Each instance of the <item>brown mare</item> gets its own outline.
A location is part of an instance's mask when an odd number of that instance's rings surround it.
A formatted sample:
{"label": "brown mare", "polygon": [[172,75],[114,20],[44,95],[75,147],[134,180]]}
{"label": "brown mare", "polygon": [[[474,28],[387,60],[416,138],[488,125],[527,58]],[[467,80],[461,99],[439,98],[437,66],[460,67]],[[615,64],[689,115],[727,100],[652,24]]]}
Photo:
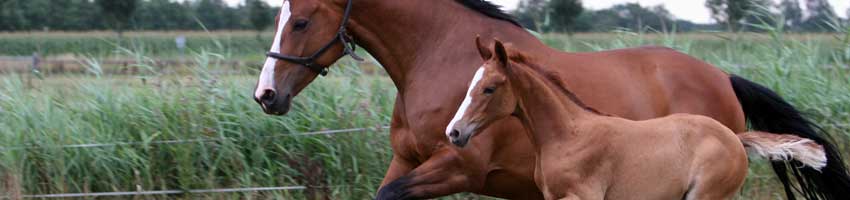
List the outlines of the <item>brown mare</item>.
{"label": "brown mare", "polygon": [[826,157],[821,146],[810,140],[791,135],[783,135],[760,132],[748,132],[737,135],[731,130],[715,120],[704,116],[687,114],[675,114],[665,117],[642,121],[635,121],[601,114],[585,105],[564,85],[555,73],[551,73],[534,63],[533,58],[505,47],[497,40],[493,49],[477,43],[485,62],[476,72],[470,84],[465,99],[445,131],[451,142],[462,148],[476,133],[502,118],[517,117],[526,129],[535,151],[535,181],[546,199],[700,199],[709,200],[732,199],[743,184],[747,173],[748,162],[744,147],[777,160],[795,159],[819,171],[826,163]]}
{"label": "brown mare", "polygon": [[[515,118],[503,119],[482,133],[464,149],[455,147],[445,140],[444,130],[464,96],[465,88],[476,68],[482,64],[475,47],[467,44],[479,35],[485,38],[497,37],[513,44],[515,48],[541,58],[537,62],[561,74],[561,78],[588,104],[603,111],[634,120],[649,119],[676,113],[700,114],[716,119],[736,132],[745,132],[747,116],[754,129],[771,132],[796,134],[824,145],[829,160],[822,174],[813,169],[792,167],[795,163],[773,162],[774,166],[783,183],[791,184],[787,170],[798,171],[798,179],[804,180],[803,195],[811,197],[817,195],[832,197],[850,189],[850,179],[835,149],[815,127],[790,105],[769,90],[747,80],[729,75],[710,65],[684,54],[665,48],[638,48],[589,53],[565,53],[548,47],[491,3],[481,0],[280,0],[285,3],[278,18],[276,37],[257,84],[255,99],[267,114],[282,115],[289,111],[291,101],[326,68],[351,51],[347,41],[352,41],[365,49],[383,66],[396,86],[398,93],[391,123],[390,138],[394,155],[377,195],[377,199],[413,199],[437,197],[462,192],[468,192],[513,199],[539,199],[543,197],[533,182],[533,148],[519,120]],[[785,192],[790,194],[793,190],[789,184]],[[349,2],[350,14],[345,15]]]}

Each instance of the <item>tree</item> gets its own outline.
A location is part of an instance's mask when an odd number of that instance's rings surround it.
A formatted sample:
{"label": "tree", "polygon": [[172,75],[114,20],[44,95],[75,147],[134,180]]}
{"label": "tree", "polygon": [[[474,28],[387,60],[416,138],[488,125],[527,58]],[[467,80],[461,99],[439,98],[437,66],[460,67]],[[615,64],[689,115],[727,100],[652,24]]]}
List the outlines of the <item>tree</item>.
{"label": "tree", "polygon": [[807,0],[806,5],[807,10],[809,15],[802,24],[802,28],[808,31],[831,31],[829,23],[835,22],[838,18],[833,8],[827,0]]}
{"label": "tree", "polygon": [[784,25],[790,29],[794,30],[794,27],[798,26],[802,23],[803,19],[803,11],[799,5],[799,0],[782,0],[779,7],[785,20]]}
{"label": "tree", "polygon": [[102,13],[110,23],[112,28],[117,31],[120,36],[123,31],[129,23],[130,18],[133,14],[136,9],[137,3],[138,5],[138,0],[95,0],[101,9]]}
{"label": "tree", "polygon": [[542,23],[546,16],[546,0],[520,0],[519,4],[514,14],[518,19],[518,21],[525,27],[537,31],[541,31],[542,27]]}
{"label": "tree", "polygon": [[247,0],[246,5],[247,3],[248,10],[250,17],[250,22],[253,28],[253,29],[257,31],[257,37],[260,38],[260,32],[270,25],[271,25],[274,16],[272,12],[270,12],[270,7],[265,1],[257,0]]}
{"label": "tree", "polygon": [[573,31],[575,27],[574,23],[576,18],[581,15],[584,9],[580,0],[550,0],[547,7],[549,8],[548,16],[549,22],[546,26],[548,31],[558,31],[560,32]]}
{"label": "tree", "polygon": [[[720,23],[725,23],[730,31],[739,31],[746,20],[745,18],[755,12],[760,12],[758,8],[766,8],[770,0],[707,0],[705,5],[711,12],[714,19]],[[749,21],[752,23],[758,23],[758,21]]]}
{"label": "tree", "polygon": [[183,4],[169,0],[150,0],[148,1],[143,1],[141,5],[135,13],[133,17],[135,28],[145,30],[176,30],[197,29],[197,23],[191,16],[191,10],[188,4]]}
{"label": "tree", "polygon": [[674,24],[678,25],[685,25],[687,29],[691,29],[697,26],[692,23],[684,21],[675,21],[669,11],[662,6],[648,7],[644,7],[636,3],[618,4],[610,8],[596,11],[591,11],[585,12],[576,19],[576,30],[583,31],[609,31],[617,29],[627,28],[633,31],[641,31],[646,29],[661,30],[670,30]]}

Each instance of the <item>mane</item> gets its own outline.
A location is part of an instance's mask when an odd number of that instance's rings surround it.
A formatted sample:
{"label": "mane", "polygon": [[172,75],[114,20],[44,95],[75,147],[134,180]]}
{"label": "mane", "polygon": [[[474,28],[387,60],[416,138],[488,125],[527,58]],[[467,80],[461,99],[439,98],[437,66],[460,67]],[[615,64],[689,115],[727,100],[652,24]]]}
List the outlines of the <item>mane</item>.
{"label": "mane", "polygon": [[503,11],[500,6],[494,4],[486,0],[454,0],[468,8],[476,11],[489,17],[509,22],[523,29],[523,27],[513,16]]}
{"label": "mane", "polygon": [[585,110],[599,115],[610,116],[609,114],[603,113],[594,108],[591,107],[586,104],[576,95],[569,89],[556,72],[548,70],[534,62],[531,58],[515,50],[508,50],[509,54],[509,59],[514,62],[519,63],[531,69],[531,71],[545,78],[544,80],[546,80],[557,88],[561,92],[567,96],[570,100]]}

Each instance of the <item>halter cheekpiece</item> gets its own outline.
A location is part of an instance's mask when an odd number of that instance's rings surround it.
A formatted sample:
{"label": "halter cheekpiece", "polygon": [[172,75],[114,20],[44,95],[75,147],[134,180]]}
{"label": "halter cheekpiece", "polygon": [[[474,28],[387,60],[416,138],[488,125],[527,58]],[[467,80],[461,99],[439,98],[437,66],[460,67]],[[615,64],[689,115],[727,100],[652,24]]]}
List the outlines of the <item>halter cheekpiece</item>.
{"label": "halter cheekpiece", "polygon": [[[355,49],[356,45],[347,32],[346,28],[350,15],[353,0],[348,0],[344,13],[341,24],[335,37],[323,47],[308,57],[284,55],[279,53],[269,52],[266,55],[270,57],[298,64],[303,66],[320,75],[325,76],[329,73],[327,67],[316,63],[316,59],[322,55],[336,43],[339,42],[343,44],[343,56],[349,55],[356,60],[360,61],[364,60],[355,54]],[[278,43],[273,45],[279,45]]]}

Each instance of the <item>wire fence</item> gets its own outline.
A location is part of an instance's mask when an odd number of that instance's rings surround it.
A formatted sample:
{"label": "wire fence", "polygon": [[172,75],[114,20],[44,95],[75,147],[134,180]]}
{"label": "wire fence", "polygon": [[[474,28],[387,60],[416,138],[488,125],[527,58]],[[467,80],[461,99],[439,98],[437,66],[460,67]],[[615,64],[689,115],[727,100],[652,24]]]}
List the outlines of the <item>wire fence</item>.
{"label": "wire fence", "polygon": [[[41,194],[35,194],[15,196],[1,195],[0,199],[38,198],[42,199],[47,198],[70,198],[93,197],[108,197],[131,196],[156,195],[202,194],[203,193],[225,193],[248,192],[276,191],[297,190],[306,190],[308,186],[282,186],[278,187],[262,187],[240,188],[223,188],[207,189],[185,190],[134,191],[116,192],[84,193]],[[58,149],[81,148],[98,148],[124,146],[168,145],[174,144],[215,142],[229,140],[233,141],[247,138],[245,137],[239,137],[237,138],[203,138],[180,140],[167,140],[144,142],[124,142],[104,143],[76,144],[53,146],[38,146],[34,147],[30,146],[0,147],[0,151],[28,150],[35,149]],[[365,132],[369,131],[378,132],[389,129],[389,126],[378,126],[370,128],[357,128],[315,131],[296,133],[287,133],[258,137],[264,139],[284,137],[313,136],[322,135],[329,135]]]}
{"label": "wire fence", "polygon": [[[201,138],[178,140],[166,140],[142,142],[138,141],[132,142],[97,143],[81,144],[74,144],[54,146],[39,146],[33,145],[9,147],[0,147],[0,151],[26,150],[43,149],[55,149],[78,148],[100,148],[105,147],[128,146],[164,145],[174,144],[195,143],[201,143],[216,142],[228,140],[233,141],[244,139],[247,137],[223,137],[221,138]],[[356,128],[332,130],[327,130],[307,132],[297,133],[288,133],[257,137],[255,138],[266,139],[285,137],[309,136],[322,135],[330,135],[348,133],[353,133],[370,131],[381,132],[381,131],[389,128],[389,126],[378,126],[374,128]]]}
{"label": "wire fence", "polygon": [[216,193],[254,192],[273,191],[298,190],[306,190],[307,186],[288,186],[284,187],[263,187],[241,188],[230,188],[208,189],[189,190],[185,191],[181,190],[170,190],[148,191],[120,192],[85,193],[75,193],[53,194],[23,195],[19,197],[11,197],[9,196],[3,197],[4,199],[25,198],[69,198],[92,197],[108,197],[131,196],[156,195],[168,195],[191,194]]}

